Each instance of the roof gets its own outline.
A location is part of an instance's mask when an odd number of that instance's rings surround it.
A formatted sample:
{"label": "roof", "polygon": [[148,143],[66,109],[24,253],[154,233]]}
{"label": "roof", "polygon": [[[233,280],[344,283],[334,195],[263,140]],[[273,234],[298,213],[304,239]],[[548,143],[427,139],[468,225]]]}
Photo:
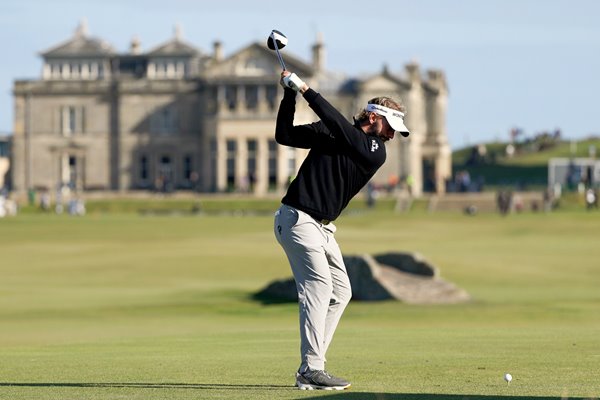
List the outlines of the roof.
{"label": "roof", "polygon": [[168,41],[156,47],[147,53],[147,56],[154,57],[193,56],[202,55],[201,51],[193,45],[188,43],[183,40],[183,34],[180,26],[176,25],[174,29],[174,37]]}
{"label": "roof", "polygon": [[[237,51],[228,57],[211,65],[207,71],[208,75],[216,75],[223,76],[234,75],[235,64],[240,60],[249,58],[263,61],[265,63],[262,66],[264,74],[270,74],[281,69],[275,52],[268,49],[266,44],[255,42]],[[296,73],[300,76],[308,77],[314,75],[314,69],[308,64],[287,52],[283,51],[282,56],[287,68],[291,71]]]}
{"label": "roof", "polygon": [[[291,66],[294,68],[291,72],[296,72],[300,74],[314,74],[314,68],[309,64],[285,50],[280,50],[283,59],[286,67]],[[248,46],[248,48],[253,48],[260,52],[264,53],[267,57],[271,57],[275,60],[277,60],[276,52],[267,48],[266,44],[255,42]]]}
{"label": "roof", "polygon": [[183,41],[179,38],[173,38],[167,42],[160,45],[155,48],[146,54],[151,57],[162,56],[193,56],[201,54],[202,52],[194,46]]}
{"label": "roof", "polygon": [[109,44],[101,39],[88,36],[87,29],[83,23],[76,30],[72,38],[41,53],[44,58],[50,58],[92,56],[96,57],[101,56],[106,56],[115,54],[114,48]]}

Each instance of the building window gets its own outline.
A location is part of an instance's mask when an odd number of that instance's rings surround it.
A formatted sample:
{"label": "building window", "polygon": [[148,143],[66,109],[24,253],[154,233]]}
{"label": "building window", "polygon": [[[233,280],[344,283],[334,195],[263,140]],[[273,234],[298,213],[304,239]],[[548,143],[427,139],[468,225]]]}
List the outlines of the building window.
{"label": "building window", "polygon": [[225,87],[225,100],[229,110],[235,110],[237,106],[237,88],[238,87],[229,85]]}
{"label": "building window", "polygon": [[69,156],[69,187],[73,189],[77,188],[78,175],[77,171],[78,167],[77,158],[74,156]]}
{"label": "building window", "polygon": [[258,105],[258,86],[254,85],[250,85],[245,88],[245,98],[246,108],[250,110],[254,110],[257,109]]}
{"label": "building window", "polygon": [[70,136],[76,133],[83,133],[85,130],[85,108],[82,106],[63,106],[60,110],[60,132],[65,136]]}
{"label": "building window", "polygon": [[287,171],[288,177],[292,178],[295,177],[296,173],[296,148],[287,147]]}
{"label": "building window", "polygon": [[275,140],[269,140],[268,145],[268,169],[269,189],[275,189],[277,182],[277,144]]}
{"label": "building window", "polygon": [[186,155],[183,160],[183,179],[186,181],[190,181],[192,180],[193,168],[193,159],[191,155]]}
{"label": "building window", "polygon": [[257,148],[258,144],[257,140],[251,139],[247,141],[247,168],[248,178],[249,190],[252,191],[256,182],[256,178],[257,176],[256,172],[257,166]]}
{"label": "building window", "polygon": [[185,62],[180,60],[168,59],[159,60],[153,61],[148,64],[148,76],[152,78],[161,79],[171,79],[182,78],[187,75],[187,66]]}
{"label": "building window", "polygon": [[270,110],[274,110],[276,106],[277,98],[277,86],[275,85],[267,85],[265,93],[267,102],[269,105]]}
{"label": "building window", "polygon": [[235,187],[235,175],[237,146],[237,142],[234,140],[226,140],[227,155],[226,170],[227,182],[227,186],[229,190],[233,190]]}
{"label": "building window", "polygon": [[71,106],[66,108],[66,114],[67,120],[65,125],[66,131],[65,133],[74,133],[76,130],[76,111],[75,107]]}
{"label": "building window", "polygon": [[162,155],[159,159],[157,175],[156,179],[155,186],[157,190],[165,192],[172,192],[175,186],[174,177],[174,166],[170,155]]}
{"label": "building window", "polygon": [[254,160],[254,165],[256,164],[256,160],[258,144],[257,140],[253,139],[251,139],[247,141],[248,160]]}
{"label": "building window", "polygon": [[149,165],[147,156],[144,155],[140,157],[139,172],[140,173],[139,177],[141,181],[146,182],[149,178],[149,174],[148,167]]}
{"label": "building window", "polygon": [[151,130],[153,133],[164,134],[172,134],[176,131],[177,123],[177,117],[175,107],[165,106],[164,108],[160,108],[155,111],[152,115],[151,120]]}
{"label": "building window", "polygon": [[210,187],[211,191],[217,191],[217,172],[218,164],[217,166],[218,147],[216,139],[211,139],[210,144],[210,171],[212,171],[210,178]]}
{"label": "building window", "polygon": [[160,128],[161,132],[166,133],[168,133],[171,129],[173,124],[172,123],[172,110],[171,110],[167,108],[162,110],[160,116]]}

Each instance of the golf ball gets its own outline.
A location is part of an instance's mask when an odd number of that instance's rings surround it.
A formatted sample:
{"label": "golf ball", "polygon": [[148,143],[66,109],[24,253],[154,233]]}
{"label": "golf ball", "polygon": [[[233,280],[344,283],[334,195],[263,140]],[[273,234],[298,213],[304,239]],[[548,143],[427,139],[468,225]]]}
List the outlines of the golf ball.
{"label": "golf ball", "polygon": [[504,380],[509,383],[512,381],[512,375],[508,373],[507,372],[504,376]]}

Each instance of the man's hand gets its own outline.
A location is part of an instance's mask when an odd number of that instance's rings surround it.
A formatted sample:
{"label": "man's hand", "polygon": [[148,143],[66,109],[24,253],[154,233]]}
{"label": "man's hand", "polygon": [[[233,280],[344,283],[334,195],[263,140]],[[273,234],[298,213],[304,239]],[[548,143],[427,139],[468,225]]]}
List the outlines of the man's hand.
{"label": "man's hand", "polygon": [[289,88],[297,92],[304,93],[308,89],[308,85],[298,77],[295,73],[291,73],[288,71],[283,71],[281,75],[281,79],[280,81],[281,85],[285,88]]}

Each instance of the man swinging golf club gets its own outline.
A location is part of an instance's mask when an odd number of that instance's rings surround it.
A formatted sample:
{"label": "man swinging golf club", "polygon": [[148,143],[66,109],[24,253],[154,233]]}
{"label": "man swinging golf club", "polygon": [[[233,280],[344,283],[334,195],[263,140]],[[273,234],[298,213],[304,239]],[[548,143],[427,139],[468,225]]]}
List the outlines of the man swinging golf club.
{"label": "man swinging golf club", "polygon": [[[332,375],[325,371],[326,354],[341,316],[351,297],[351,287],[340,249],[334,236],[336,228],[333,223],[350,201],[373,176],[386,159],[385,143],[394,137],[396,131],[406,137],[410,134],[403,121],[403,107],[391,98],[379,97],[370,100],[351,123],[317,92],[312,89],[295,74],[283,69],[279,83],[284,87],[284,94],[277,116],[275,138],[279,144],[292,147],[310,149],[296,177],[291,183],[274,220],[274,234],[287,255],[295,279],[299,302],[301,350],[301,365],[296,374],[296,386],[304,390],[308,389],[343,390],[351,385],[347,380]],[[298,91],[321,120],[310,124],[293,126]]]}

